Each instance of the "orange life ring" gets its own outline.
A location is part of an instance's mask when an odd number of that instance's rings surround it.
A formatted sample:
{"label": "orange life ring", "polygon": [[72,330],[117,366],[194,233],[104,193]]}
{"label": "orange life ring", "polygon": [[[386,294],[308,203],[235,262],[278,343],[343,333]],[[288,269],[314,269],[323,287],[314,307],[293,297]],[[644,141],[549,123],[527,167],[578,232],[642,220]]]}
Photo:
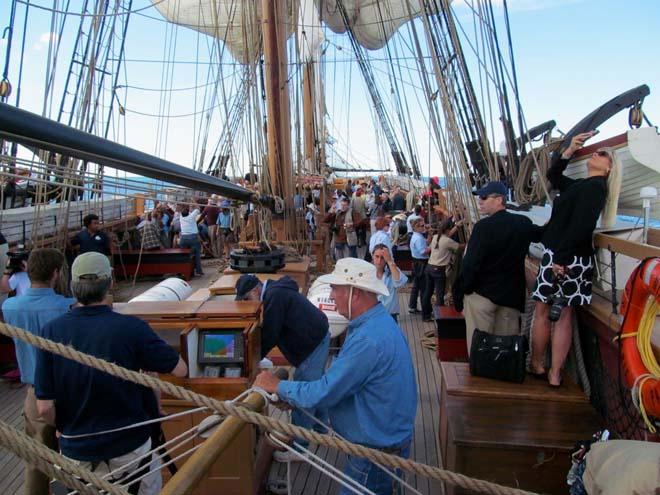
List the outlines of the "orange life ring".
{"label": "orange life ring", "polygon": [[[636,335],[648,300],[650,296],[660,299],[660,258],[651,258],[641,263],[631,275],[626,285],[622,300],[621,311],[624,316],[621,331],[622,337],[631,334]],[[641,376],[649,375],[649,371],[643,363],[637,343],[636,338],[623,338],[621,343],[623,358],[622,369],[626,385],[631,388],[637,384]],[[640,397],[648,414],[660,418],[660,379],[650,378],[641,389]]]}

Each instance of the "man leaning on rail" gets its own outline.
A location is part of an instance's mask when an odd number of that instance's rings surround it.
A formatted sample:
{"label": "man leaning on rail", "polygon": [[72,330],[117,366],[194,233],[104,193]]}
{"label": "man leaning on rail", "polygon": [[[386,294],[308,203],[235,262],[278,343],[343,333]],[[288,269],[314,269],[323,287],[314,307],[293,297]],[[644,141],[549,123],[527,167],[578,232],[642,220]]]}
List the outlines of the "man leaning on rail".
{"label": "man leaning on rail", "polygon": [[[287,275],[278,280],[269,280],[262,282],[254,275],[246,274],[240,277],[236,284],[236,300],[263,301],[263,319],[261,337],[261,354],[264,358],[276,345],[290,364],[296,367],[293,377],[295,381],[304,382],[318,380],[324,373],[330,342],[329,325],[326,315],[300,293],[297,283]],[[313,420],[302,411],[294,410],[291,414],[291,420],[293,424],[307,428],[313,427]],[[298,462],[299,458],[286,452],[276,452],[274,457],[277,462]],[[306,412],[322,420],[324,411],[311,409]],[[306,446],[306,441],[299,441]]]}
{"label": "man leaning on rail", "polygon": [[[28,258],[27,271],[31,284],[23,294],[7,299],[2,306],[2,311],[5,322],[35,334],[47,323],[67,312],[75,300],[55,293],[54,289],[58,284],[64,261],[63,253],[55,249],[34,249]],[[37,401],[34,389],[36,361],[36,348],[18,339],[14,339],[17,359],[21,376],[21,381],[27,385],[27,389],[23,412],[26,435],[56,451],[57,443],[55,428],[42,420],[37,411]],[[30,464],[26,464],[24,492],[27,495],[49,495],[49,477]]]}
{"label": "man leaning on rail", "polygon": [[[153,391],[142,386],[113,377],[101,371],[39,349],[37,356],[35,383],[38,410],[41,416],[60,431],[60,448],[63,454],[101,476],[116,471],[108,478],[110,482],[129,485],[127,489],[130,494],[150,495],[159,493],[162,485],[159,461],[146,454],[152,450],[152,425],[133,427],[158,415],[157,399]],[[78,256],[71,267],[71,289],[80,306],[46,324],[40,333],[44,338],[69,345],[78,350],[135,371],[166,373],[181,377],[186,375],[187,367],[176,352],[157,336],[146,323],[135,317],[115,313],[107,303],[107,298],[112,282],[110,265],[107,257],[97,252],[88,252]],[[129,464],[142,456],[144,460]]]}
{"label": "man leaning on rail", "polygon": [[[338,312],[349,320],[346,340],[336,359],[320,379],[311,382],[281,381],[269,372],[263,372],[257,376],[255,384],[297,408],[327,408],[331,426],[335,432],[349,441],[403,457],[409,456],[417,405],[417,387],[410,353],[405,336],[382,304],[378,302],[378,295],[389,295],[386,286],[377,276],[375,267],[366,261],[353,258],[345,258],[338,261],[333,272],[318,279],[322,282],[330,284],[332,288],[331,297],[335,300]],[[377,494],[391,495],[395,480],[366,458],[348,456],[343,473]],[[352,493],[343,488],[342,494]]]}

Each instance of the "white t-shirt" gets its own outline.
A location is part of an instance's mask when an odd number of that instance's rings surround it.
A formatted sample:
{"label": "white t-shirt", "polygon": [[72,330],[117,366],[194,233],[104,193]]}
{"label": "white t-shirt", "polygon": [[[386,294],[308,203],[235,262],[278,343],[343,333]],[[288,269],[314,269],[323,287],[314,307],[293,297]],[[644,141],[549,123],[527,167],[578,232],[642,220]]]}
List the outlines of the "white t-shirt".
{"label": "white t-shirt", "polygon": [[16,295],[19,296],[25,293],[27,289],[31,287],[31,282],[28,276],[27,272],[17,272],[10,277],[8,282],[9,286],[12,291],[16,291]]}
{"label": "white t-shirt", "polygon": [[196,235],[199,233],[197,223],[197,219],[200,214],[199,208],[194,210],[190,211],[188,215],[184,217],[182,214],[180,217],[180,235]]}

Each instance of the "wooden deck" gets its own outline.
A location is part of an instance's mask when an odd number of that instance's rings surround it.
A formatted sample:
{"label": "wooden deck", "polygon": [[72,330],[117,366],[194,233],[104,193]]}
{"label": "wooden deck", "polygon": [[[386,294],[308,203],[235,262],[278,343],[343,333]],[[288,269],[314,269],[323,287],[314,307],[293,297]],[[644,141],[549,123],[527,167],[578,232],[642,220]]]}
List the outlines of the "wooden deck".
{"label": "wooden deck", "polygon": [[[421,315],[411,315],[406,312],[408,293],[399,294],[402,310],[399,322],[407,337],[416,371],[418,387],[418,406],[414,439],[411,451],[411,458],[417,461],[436,466],[440,465],[438,438],[439,402],[440,398],[441,374],[440,367],[432,351],[422,347],[420,340],[426,331],[435,330],[435,324],[422,322]],[[328,495],[338,493],[339,485],[315,469],[304,463],[292,463],[291,479],[293,484],[292,494],[301,494],[314,493],[320,495]],[[18,429],[23,430],[23,421],[21,415],[26,388],[0,381],[0,419]],[[6,450],[0,449],[0,494],[9,495],[22,493],[23,479],[23,462]],[[416,477],[407,481],[423,494],[443,494],[443,489],[439,483]],[[321,447],[313,446],[313,452],[340,468],[344,462],[344,455]],[[286,465],[273,463],[269,479],[286,479]]]}
{"label": "wooden deck", "polygon": [[[10,383],[0,379],[0,420],[19,430],[23,431],[23,421],[22,414],[24,398],[27,388],[20,384]],[[0,493],[7,495],[12,495],[22,493],[23,479],[23,462],[12,453],[4,449],[0,448]]]}
{"label": "wooden deck", "polygon": [[[438,424],[440,413],[441,369],[433,351],[423,347],[420,341],[426,331],[435,331],[435,323],[423,323],[420,315],[411,315],[406,311],[409,293],[400,293],[399,298],[403,311],[399,318],[399,324],[407,336],[416,372],[418,387],[418,405],[414,436],[410,459],[430,465],[441,466],[438,441]],[[330,495],[338,493],[340,485],[305,463],[292,463],[290,477],[293,487],[291,493],[295,495],[311,493],[319,495]],[[410,476],[405,479],[421,493],[435,495],[445,493],[440,483],[416,476]],[[311,451],[339,468],[343,466],[344,456],[324,447],[312,446]],[[273,463],[270,475],[270,481],[278,479],[287,480],[286,464]]]}

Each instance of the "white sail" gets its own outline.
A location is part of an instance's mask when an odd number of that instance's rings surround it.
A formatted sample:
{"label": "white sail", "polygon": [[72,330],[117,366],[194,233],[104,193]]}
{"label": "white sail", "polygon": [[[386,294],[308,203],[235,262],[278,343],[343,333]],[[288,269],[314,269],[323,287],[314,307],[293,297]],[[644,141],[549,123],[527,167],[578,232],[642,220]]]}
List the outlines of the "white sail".
{"label": "white sail", "polygon": [[212,36],[223,41],[235,60],[241,63],[247,63],[261,51],[261,2],[252,0],[152,0],[153,5],[160,13],[164,17],[171,22]]}
{"label": "white sail", "polygon": [[[381,49],[400,27],[423,12],[420,0],[341,0],[349,23],[357,41],[365,48],[372,50]],[[323,22],[335,33],[343,33],[347,30],[345,20],[337,0],[315,0]]]}
{"label": "white sail", "polygon": [[[234,59],[242,63],[247,63],[260,51],[261,27],[261,2],[254,0],[151,0],[155,8],[169,21],[223,40]],[[382,48],[400,27],[423,12],[420,0],[343,0],[342,2],[350,25],[358,42],[365,48],[372,50]],[[336,0],[286,0],[289,14],[288,36],[295,31],[296,23],[301,23],[299,33],[304,31],[305,41],[302,45],[309,55],[324,40],[318,16],[325,25],[335,33],[343,33],[347,30],[344,18]]]}

